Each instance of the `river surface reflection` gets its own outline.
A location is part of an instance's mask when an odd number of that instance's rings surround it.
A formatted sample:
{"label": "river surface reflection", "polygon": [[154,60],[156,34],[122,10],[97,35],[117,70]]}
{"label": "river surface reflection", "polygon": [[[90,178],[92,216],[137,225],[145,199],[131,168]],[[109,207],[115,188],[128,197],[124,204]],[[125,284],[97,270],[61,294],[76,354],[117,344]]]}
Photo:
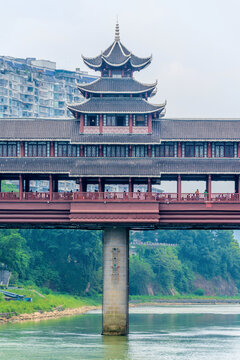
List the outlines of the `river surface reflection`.
{"label": "river surface reflection", "polygon": [[96,359],[113,360],[150,360],[154,359],[167,360],[217,360],[235,360],[240,359],[240,305],[210,306],[204,306],[188,306],[150,307],[132,308],[130,316],[130,334],[126,337],[104,337],[100,335],[101,329],[101,313],[96,311],[85,315],[38,322],[29,322],[10,324],[0,326],[0,360],[7,360],[86,360]]}

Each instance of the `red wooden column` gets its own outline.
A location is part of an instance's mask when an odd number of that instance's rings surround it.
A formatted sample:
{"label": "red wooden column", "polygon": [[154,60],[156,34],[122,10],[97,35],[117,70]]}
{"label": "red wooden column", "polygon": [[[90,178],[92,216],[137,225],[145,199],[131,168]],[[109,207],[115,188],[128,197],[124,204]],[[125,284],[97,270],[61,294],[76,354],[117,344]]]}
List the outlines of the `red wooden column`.
{"label": "red wooden column", "polygon": [[21,173],[19,176],[19,199],[22,200],[23,196],[23,179]]}
{"label": "red wooden column", "polygon": [[240,200],[239,194],[240,192],[240,175],[238,175],[238,180],[237,187],[236,191],[237,190],[236,192],[238,193],[238,200]]}
{"label": "red wooden column", "polygon": [[51,174],[49,176],[49,196],[51,202],[53,199],[53,178]]}
{"label": "red wooden column", "polygon": [[182,157],[182,147],[181,142],[178,142],[177,155],[177,157]]}
{"label": "red wooden column", "polygon": [[177,180],[177,198],[179,202],[181,199],[181,176],[179,173]]}
{"label": "red wooden column", "polygon": [[132,133],[133,131],[133,118],[131,113],[129,116],[129,133]]}
{"label": "red wooden column", "polygon": [[148,178],[148,188],[147,192],[150,193],[151,193],[151,178]]}
{"label": "red wooden column", "polygon": [[84,155],[84,148],[82,144],[80,147],[80,157],[83,157]]}
{"label": "red wooden column", "polygon": [[99,193],[103,192],[102,189],[102,180],[99,176],[98,181],[98,191]]}
{"label": "red wooden column", "polygon": [[238,142],[237,151],[237,156],[239,159],[240,155],[240,142]]}
{"label": "red wooden column", "polygon": [[101,135],[103,132],[103,116],[104,115],[100,114],[99,121],[99,131]]}
{"label": "red wooden column", "polygon": [[132,194],[133,192],[133,182],[131,176],[129,179],[129,193]]}
{"label": "red wooden column", "polygon": [[211,201],[211,175],[208,175],[207,186],[208,200],[209,201]]}
{"label": "red wooden column", "polygon": [[82,177],[80,177],[79,182],[79,191],[81,195],[83,191],[83,181]]}
{"label": "red wooden column", "polygon": [[55,156],[54,147],[54,143],[55,142],[51,141],[50,146],[50,157],[54,157]]}
{"label": "red wooden column", "polygon": [[80,133],[84,133],[84,116],[82,113],[80,116]]}
{"label": "red wooden column", "polygon": [[150,113],[148,116],[148,133],[151,134],[152,132],[152,116]]}
{"label": "red wooden column", "polygon": [[129,145],[129,157],[132,157],[132,145]]}
{"label": "red wooden column", "polygon": [[24,142],[20,142],[20,156],[23,157],[25,156],[25,151]]}
{"label": "red wooden column", "polygon": [[102,145],[99,145],[99,157],[103,157],[103,150]]}
{"label": "red wooden column", "polygon": [[148,157],[152,157],[152,146],[150,145],[148,145]]}
{"label": "red wooden column", "polygon": [[210,158],[212,157],[212,146],[211,142],[208,142],[207,153],[207,157]]}

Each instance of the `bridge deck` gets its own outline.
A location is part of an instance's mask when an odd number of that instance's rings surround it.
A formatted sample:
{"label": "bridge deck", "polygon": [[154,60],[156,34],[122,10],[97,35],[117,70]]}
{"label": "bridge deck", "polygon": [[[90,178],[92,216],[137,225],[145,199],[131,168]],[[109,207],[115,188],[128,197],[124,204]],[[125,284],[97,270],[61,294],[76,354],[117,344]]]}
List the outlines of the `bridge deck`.
{"label": "bridge deck", "polygon": [[193,194],[182,194],[180,199],[177,198],[177,194],[137,193],[53,193],[51,197],[49,193],[30,193],[24,193],[20,201],[18,193],[1,193],[0,200],[0,227],[63,227],[90,229],[102,229],[109,226],[122,226],[135,229],[178,228],[178,229],[191,228],[240,228],[240,201],[239,194],[213,194],[210,201],[206,199],[206,195],[202,194],[197,195]]}

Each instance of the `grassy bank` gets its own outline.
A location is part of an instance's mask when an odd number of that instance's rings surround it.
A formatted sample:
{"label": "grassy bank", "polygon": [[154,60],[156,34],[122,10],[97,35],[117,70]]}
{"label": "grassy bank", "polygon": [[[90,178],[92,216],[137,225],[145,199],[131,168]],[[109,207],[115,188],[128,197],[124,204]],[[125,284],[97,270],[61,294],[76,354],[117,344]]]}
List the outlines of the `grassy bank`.
{"label": "grassy bank", "polygon": [[42,294],[40,289],[34,290],[36,289],[26,289],[22,290],[18,289],[16,290],[8,290],[20,295],[25,295],[26,297],[30,297],[34,300],[32,302],[20,301],[5,301],[1,295],[0,298],[0,313],[9,313],[18,315],[21,314],[30,314],[36,312],[44,312],[48,311],[70,309],[79,308],[85,306],[97,306],[101,304],[101,299],[97,297],[95,298],[81,297],[73,296],[65,294],[54,293],[46,294]]}
{"label": "grassy bank", "polygon": [[184,300],[190,300],[188,301],[195,300],[203,301],[206,300],[217,300],[222,301],[226,300],[226,302],[231,301],[235,301],[239,300],[240,302],[240,293],[239,295],[230,297],[231,296],[198,296],[194,294],[169,296],[163,295],[158,295],[153,296],[145,295],[131,295],[130,297],[130,301],[136,303],[148,303],[152,302],[164,301],[168,302],[168,301],[172,302],[176,302],[179,300],[183,301]]}

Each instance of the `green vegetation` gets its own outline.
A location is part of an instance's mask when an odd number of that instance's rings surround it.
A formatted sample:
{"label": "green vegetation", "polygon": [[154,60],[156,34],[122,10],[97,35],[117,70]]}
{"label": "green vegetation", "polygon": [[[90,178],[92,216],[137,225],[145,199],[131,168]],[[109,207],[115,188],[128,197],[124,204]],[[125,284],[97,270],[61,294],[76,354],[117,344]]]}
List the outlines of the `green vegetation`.
{"label": "green vegetation", "polygon": [[100,298],[93,299],[73,296],[66,294],[52,293],[41,296],[33,290],[26,288],[23,290],[13,290],[15,293],[29,297],[32,297],[33,302],[17,301],[4,301],[0,295],[0,313],[13,313],[17,315],[25,313],[32,313],[38,311],[42,312],[46,311],[61,310],[75,308],[85,306],[96,306],[100,304]]}
{"label": "green vegetation", "polygon": [[147,295],[130,295],[130,301],[134,303],[146,303],[150,302],[154,303],[159,301],[157,300],[166,301],[164,300],[174,302],[180,300],[223,300],[221,301],[228,300],[240,300],[240,296],[239,294],[235,296],[201,296],[194,294],[190,294],[164,295],[161,294],[157,295],[153,295],[155,296]]}
{"label": "green vegetation", "polygon": [[150,286],[152,293],[167,295],[196,293],[194,295],[203,296],[205,292],[204,289],[194,286],[194,279],[197,273],[205,279],[210,281],[215,278],[225,279],[226,281],[233,280],[238,290],[240,289],[240,250],[238,242],[234,239],[232,231],[207,231],[203,230],[185,231],[163,231],[141,232],[133,234],[134,238],[143,243],[154,242],[168,243],[178,246],[165,246],[153,247],[136,245],[135,254],[131,259],[130,276],[130,295],[145,295]]}
{"label": "green vegetation", "polygon": [[18,192],[18,189],[16,185],[14,184],[7,184],[6,181],[2,180],[1,183],[1,191],[4,192]]}
{"label": "green vegetation", "polygon": [[[24,290],[24,294],[33,298],[33,303],[21,302],[5,302],[0,295],[0,312],[31,312],[37,310],[53,309],[59,306],[66,307],[76,307],[81,306],[81,302],[92,303],[100,303],[99,295],[102,291],[102,233],[98,231],[62,230],[29,230],[1,229],[0,234],[0,263],[12,272],[11,283],[30,288],[41,288],[47,298],[43,298]],[[180,297],[205,298],[208,293],[201,282],[196,283],[196,275],[205,281],[211,282],[214,278],[221,279],[234,287],[233,295],[238,293],[240,289],[240,249],[238,243],[234,240],[232,231],[170,231],[160,230],[162,231],[132,232],[131,241],[172,244],[176,246],[163,245],[154,247],[139,245],[134,245],[134,254],[130,256],[130,296],[146,296],[149,302],[149,294],[160,296]],[[216,287],[215,294],[222,295]]]}

